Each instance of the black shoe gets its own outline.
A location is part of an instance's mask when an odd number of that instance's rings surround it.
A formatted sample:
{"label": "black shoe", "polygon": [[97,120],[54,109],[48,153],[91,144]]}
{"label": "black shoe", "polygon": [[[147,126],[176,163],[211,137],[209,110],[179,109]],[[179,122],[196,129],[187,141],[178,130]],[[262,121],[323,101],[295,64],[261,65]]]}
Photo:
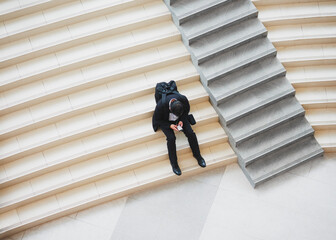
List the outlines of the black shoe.
{"label": "black shoe", "polygon": [[175,167],[172,167],[174,173],[179,176],[182,174],[181,169],[180,170],[179,166]]}
{"label": "black shoe", "polygon": [[206,166],[206,163],[202,156],[198,156],[200,157],[194,157],[196,158],[199,165],[200,166],[203,168],[207,167]]}

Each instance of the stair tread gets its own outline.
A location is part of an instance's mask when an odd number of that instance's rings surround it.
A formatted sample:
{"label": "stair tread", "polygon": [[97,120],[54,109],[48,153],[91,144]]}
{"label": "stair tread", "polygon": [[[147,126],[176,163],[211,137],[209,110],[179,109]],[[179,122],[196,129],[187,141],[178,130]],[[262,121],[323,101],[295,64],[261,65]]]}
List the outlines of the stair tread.
{"label": "stair tread", "polygon": [[241,157],[241,159],[245,164],[249,164],[255,161],[261,157],[275,151],[279,151],[282,147],[297,140],[297,139],[308,135],[312,135],[314,131],[308,122],[304,117],[298,117],[294,119],[278,126],[274,128],[269,131],[264,132],[246,141],[239,145],[238,153]]}
{"label": "stair tread", "polygon": [[236,143],[251,138],[257,134],[288,120],[294,116],[302,115],[304,114],[304,110],[295,97],[289,97],[257,111],[244,117],[229,125],[228,127],[230,134],[233,138]]}
{"label": "stair tread", "polygon": [[263,181],[280,173],[298,165],[303,162],[311,159],[322,154],[322,149],[313,136],[311,136],[293,144],[283,149],[275,154],[265,157],[246,167],[246,170],[249,174],[251,179],[255,184],[259,184]]}
{"label": "stair tread", "polygon": [[226,121],[230,122],[234,119],[236,120],[239,116],[243,116],[250,113],[258,108],[264,107],[272,102],[279,100],[284,96],[294,95],[294,89],[290,84],[285,77],[281,77],[273,80],[269,82],[259,85],[257,88],[253,88],[243,93],[231,98],[227,101],[220,104],[218,107],[222,115]]}
{"label": "stair tread", "polygon": [[240,70],[221,78],[215,80],[210,82],[208,86],[211,91],[211,94],[216,100],[218,102],[227,97],[232,96],[237,93],[241,93],[242,90],[247,89],[254,87],[258,83],[266,82],[274,76],[280,76],[285,74],[285,69],[277,58],[270,57],[257,62]]}
{"label": "stair tread", "polygon": [[[77,212],[80,206],[85,207],[85,204],[97,202],[97,205],[103,199],[109,200],[114,196],[120,196],[123,192],[126,194],[137,190],[142,187],[154,184],[176,179],[176,176],[172,173],[170,165],[168,160],[164,160],[157,163],[141,167],[137,169],[123,173],[76,188],[67,191],[18,208],[15,212],[16,216],[20,216],[20,221],[9,221],[13,215],[10,211],[0,215],[2,226],[0,234],[6,233],[8,231],[19,226],[23,226],[29,223],[36,222],[41,219],[52,216],[55,218],[60,213],[69,214],[69,211]],[[203,151],[204,158],[207,162],[207,169],[200,168],[191,154],[185,154],[181,156],[180,166],[185,176],[202,171],[209,170],[217,166],[232,163],[235,159],[233,152],[227,151],[228,145],[222,144],[218,144]]]}
{"label": "stair tread", "polygon": [[192,21],[188,21],[182,24],[181,27],[182,30],[185,34],[188,39],[193,38],[196,36],[201,35],[209,31],[209,30],[216,29],[216,26],[220,27],[231,22],[233,18],[237,18],[237,16],[241,16],[245,13],[252,12],[256,10],[252,3],[246,0],[237,0],[221,6],[211,11],[205,13],[198,16],[194,17]]}
{"label": "stair tread", "polygon": [[231,46],[238,42],[248,39],[257,34],[268,32],[258,19],[247,19],[240,23],[233,25],[222,30],[205,36],[199,39],[190,44],[190,48],[197,59],[203,58],[206,56],[214,53]]}
{"label": "stair tread", "polygon": [[233,49],[230,51],[216,56],[199,65],[202,72],[204,76],[208,79],[213,79],[235,69],[244,64],[248,64],[250,62],[268,55],[276,53],[276,50],[269,40],[266,38],[260,38],[262,39],[257,39],[238,47]]}

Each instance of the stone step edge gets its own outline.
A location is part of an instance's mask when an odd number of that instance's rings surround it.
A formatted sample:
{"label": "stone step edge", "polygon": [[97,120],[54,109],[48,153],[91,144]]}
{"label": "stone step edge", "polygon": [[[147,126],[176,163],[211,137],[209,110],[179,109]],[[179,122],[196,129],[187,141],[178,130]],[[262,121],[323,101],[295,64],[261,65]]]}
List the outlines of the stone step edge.
{"label": "stone step edge", "polygon": [[268,148],[261,152],[255,154],[243,160],[243,163],[245,166],[246,167],[259,159],[284,148],[289,145],[301,140],[302,139],[313,135],[314,134],[314,130],[315,129],[311,128],[307,130],[306,130],[301,133],[296,135],[296,136],[289,139],[283,140],[282,142],[275,144],[275,145]]}
{"label": "stone step edge", "polygon": [[319,149],[298,159],[290,164],[288,164],[286,165],[281,168],[266,174],[262,177],[258,178],[254,180],[254,186],[252,187],[255,187],[264,182],[270,178],[278,175],[295,167],[303,163],[319,156],[322,156],[324,152],[323,149]]}
{"label": "stone step edge", "polygon": [[319,57],[311,57],[299,59],[289,59],[279,58],[279,59],[284,66],[287,67],[299,67],[308,66],[327,65],[331,65],[336,63],[336,56],[332,56],[324,57],[326,56],[321,56]]}
{"label": "stone step edge", "polygon": [[[89,33],[85,35],[76,36],[73,38],[64,40],[40,47],[34,48],[32,51],[24,52],[9,57],[5,59],[0,59],[0,67],[3,68],[12,65],[27,61],[40,56],[69,48],[92,41],[97,40],[103,37],[111,36],[111,34],[119,34],[128,31],[145,27],[149,24],[156,24],[165,21],[170,20],[171,18],[169,13],[155,15],[141,19],[134,20],[117,26],[101,29],[93,33]],[[6,84],[1,86],[5,90],[9,88]]]}
{"label": "stone step edge", "polygon": [[291,79],[287,77],[291,84],[295,87],[299,88],[303,88],[307,87],[308,88],[314,86],[314,87],[329,86],[336,86],[336,76],[334,77],[316,78],[312,79],[300,78],[302,79],[295,78],[297,79]]}
{"label": "stone step edge", "polygon": [[[180,35],[177,31],[176,33],[166,35],[159,38],[151,39],[151,40],[133,45],[129,45],[115,51],[109,51],[84,58],[78,59],[74,61],[69,62],[65,65],[59,65],[48,70],[40,73],[41,74],[48,74],[48,72],[58,70],[64,68],[62,71],[69,71],[73,70],[77,68],[81,68],[93,63],[105,61],[108,58],[116,58],[124,54],[131,54],[140,51],[146,50],[146,49],[160,46],[162,44],[168,44],[168,43],[180,40]],[[15,111],[19,110],[28,105],[31,105],[40,101],[45,101],[53,98],[54,95],[60,95],[60,92],[63,92],[61,88],[56,90],[47,92],[44,95],[36,96],[13,103],[4,107],[0,108],[0,114],[4,114]]]}
{"label": "stone step edge", "polygon": [[216,2],[212,2],[208,5],[199,7],[199,8],[194,9],[179,16],[176,16],[180,25],[194,17],[196,15],[200,15],[198,14],[203,13],[211,10],[212,9],[228,3],[231,0],[219,0]]}
{"label": "stone step edge", "polygon": [[249,90],[250,89],[255,88],[264,83],[266,83],[275,79],[279,77],[284,77],[286,74],[286,69],[282,67],[281,69],[278,69],[274,71],[255,80],[244,85],[231,90],[231,91],[220,95],[215,97],[217,104],[220,104],[236,96]]}
{"label": "stone step edge", "polygon": [[320,44],[324,44],[335,43],[336,41],[336,35],[331,35],[333,34],[328,35],[324,34],[323,35],[303,37],[290,37],[283,39],[285,38],[270,38],[270,40],[274,45],[276,47],[281,47],[301,45]]}
{"label": "stone step edge", "polygon": [[226,125],[228,125],[237,120],[245,116],[262,108],[270,105],[287,97],[296,95],[295,94],[295,89],[293,88],[289,89],[270,97],[262,102],[260,102],[252,107],[247,108],[240,111],[236,113],[230,115],[226,117],[223,116],[224,120],[226,123]]}
{"label": "stone step edge", "polygon": [[240,22],[247,19],[257,17],[258,13],[257,9],[253,9],[232,18],[228,20],[228,22],[223,23],[215,25],[215,26],[208,27],[207,29],[197,32],[188,36],[186,36],[186,38],[189,44],[190,46],[190,44],[203,36],[208,35],[223,28],[227,27]]}
{"label": "stone step edge", "polygon": [[[133,162],[128,162],[119,166],[111,167],[99,173],[95,172],[78,179],[74,179],[71,181],[60,186],[61,185],[54,186],[36,193],[36,192],[29,196],[25,196],[24,198],[16,199],[12,201],[6,202],[0,204],[0,214],[13,209],[55,194],[78,187],[91,182],[103,179],[105,177],[109,177],[122,172],[133,170],[136,168],[148,165],[162,160],[167,157],[167,151],[158,153],[156,156],[145,156],[142,160],[138,159]],[[217,136],[213,138],[209,139],[200,139],[199,143],[200,149],[214,145],[222,143],[226,136],[223,132]],[[184,154],[187,152],[191,152],[189,145],[186,139],[183,144],[177,147],[177,154]],[[163,137],[161,141],[166,141]]]}
{"label": "stone step edge", "polygon": [[245,60],[223,70],[209,75],[210,76],[205,77],[206,80],[207,78],[207,85],[213,81],[228,75],[231,73],[240,69],[248,66],[254,63],[255,62],[262,60],[268,57],[274,56],[275,58],[277,51],[275,48],[271,48],[273,49],[270,49]]}
{"label": "stone step edge", "polygon": [[[129,100],[133,98],[143,96],[143,95],[153,93],[155,89],[154,85],[147,84],[137,91],[132,91],[124,92],[117,94],[111,98],[107,99],[104,99],[81,106],[77,106],[77,107],[65,112],[61,112],[56,115],[52,115],[44,119],[36,119],[33,123],[29,123],[19,126],[14,127],[16,128],[7,129],[7,131],[0,131],[0,140],[20,134],[24,133],[34,128],[46,126],[48,124],[81,114],[88,112],[91,110],[96,110],[110,105],[111,104],[116,104],[120,102],[125,100]],[[183,85],[199,80],[199,75],[196,73],[192,74],[189,74],[175,79],[176,82]],[[166,80],[167,81],[171,80],[170,78],[168,79],[160,79],[160,81]]]}
{"label": "stone step edge", "polygon": [[331,14],[329,15],[306,15],[293,17],[291,16],[287,17],[273,18],[272,19],[268,18],[260,18],[260,20],[266,27],[271,26],[288,25],[292,24],[309,23],[313,23],[330,22],[334,22],[336,19],[336,15]]}
{"label": "stone step edge", "polygon": [[241,38],[237,40],[235,40],[225,45],[209,51],[198,56],[194,56],[198,64],[200,64],[204,62],[218,54],[224,53],[228,51],[233,49],[258,38],[267,36],[267,30],[268,29],[264,28],[260,30],[259,30],[248,35],[246,35]]}
{"label": "stone step edge", "polygon": [[123,0],[125,1],[115,3],[114,2],[106,6],[104,6],[87,10],[84,10],[79,13],[59,19],[53,20],[46,23],[40,24],[36,24],[27,28],[15,31],[5,36],[0,38],[0,44],[7,43],[11,41],[17,40],[23,37],[34,34],[41,33],[46,30],[51,28],[60,27],[64,26],[71,22],[72,23],[77,23],[81,21],[87,20],[94,17],[112,13],[113,12],[122,10],[131,7],[139,5],[143,1],[152,1],[150,0],[143,0],[140,2],[132,0]]}
{"label": "stone step edge", "polygon": [[305,111],[302,107],[301,109],[291,112],[280,118],[275,121],[272,122],[246,133],[236,137],[237,138],[233,138],[236,147],[240,145],[242,143],[258,135],[280,125],[298,117],[303,116],[304,116],[305,112]]}
{"label": "stone step edge", "polygon": [[[0,237],[5,237],[32,227],[57,218],[71,214],[102,203],[108,201],[128,195],[137,191],[146,189],[150,187],[158,186],[158,185],[176,180],[176,176],[171,172],[165,176],[163,176],[157,179],[153,179],[150,181],[140,183],[136,186],[128,188],[123,188],[118,191],[120,192],[114,192],[101,196],[97,199],[93,199],[90,201],[81,202],[60,210],[47,213],[44,215],[35,217],[20,224],[19,225],[15,224],[6,228],[0,229]],[[183,169],[183,174],[178,178],[180,179],[206,171],[210,170],[230,164],[237,161],[236,155],[232,154],[223,159],[224,158],[218,158],[211,161],[207,161],[207,167],[204,169],[195,164],[194,166]],[[181,161],[186,161],[185,159]]]}
{"label": "stone step edge", "polygon": [[[190,54],[188,52],[182,53],[170,57],[162,59],[148,63],[130,67],[116,71],[104,74],[105,75],[95,76],[94,78],[88,79],[84,82],[81,82],[67,86],[61,90],[63,91],[55,90],[53,94],[48,94],[48,96],[52,96],[56,97],[65,95],[74,92],[72,91],[77,91],[86,89],[90,87],[94,87],[107,82],[113,80],[124,78],[134,75],[141,72],[150,71],[162,67],[171,65],[180,62],[185,61],[190,59]],[[34,75],[31,77],[19,80],[17,81],[21,82],[21,80],[27,80],[27,79],[31,82],[35,81],[40,80],[44,77],[51,77],[60,73],[58,68],[52,71],[50,75],[46,76],[41,75],[38,79],[34,79],[36,75]],[[6,108],[6,110],[3,110],[2,113],[11,113],[13,108]]]}

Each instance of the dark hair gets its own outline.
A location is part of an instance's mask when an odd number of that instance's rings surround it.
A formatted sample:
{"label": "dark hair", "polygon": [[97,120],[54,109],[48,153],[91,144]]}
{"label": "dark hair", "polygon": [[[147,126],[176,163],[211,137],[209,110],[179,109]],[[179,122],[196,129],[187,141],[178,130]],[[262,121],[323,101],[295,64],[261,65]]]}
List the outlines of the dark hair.
{"label": "dark hair", "polygon": [[172,102],[171,106],[171,110],[173,114],[179,117],[182,115],[184,110],[183,105],[180,101],[176,100],[177,101]]}

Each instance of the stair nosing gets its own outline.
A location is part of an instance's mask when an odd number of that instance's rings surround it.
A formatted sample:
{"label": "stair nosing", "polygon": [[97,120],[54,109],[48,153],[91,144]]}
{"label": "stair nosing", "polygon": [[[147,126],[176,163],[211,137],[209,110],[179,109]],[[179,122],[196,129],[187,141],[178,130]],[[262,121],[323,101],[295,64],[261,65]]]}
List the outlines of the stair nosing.
{"label": "stair nosing", "polygon": [[215,55],[220,53],[224,53],[236,47],[238,47],[248,42],[256,39],[263,36],[263,35],[267,34],[267,29],[265,28],[261,29],[263,30],[259,30],[248,35],[238,40],[233,41],[226,45],[227,46],[222,46],[202,54],[198,56],[196,56],[198,64],[200,64],[204,62],[209,58]]}
{"label": "stair nosing", "polygon": [[241,93],[243,93],[247,91],[249,89],[254,88],[260,85],[261,84],[265,83],[279,77],[284,76],[285,76],[286,72],[286,69],[282,67],[281,69],[278,69],[274,71],[273,72],[258,78],[258,79],[252,82],[250,82],[241,87],[237,87],[234,89],[233,89],[228,93],[223,94],[216,97],[216,100],[218,104],[223,103],[224,101],[229,99]]}
{"label": "stair nosing", "polygon": [[234,139],[236,144],[236,147],[243,142],[247,141],[248,140],[253,137],[257,136],[259,134],[267,131],[284,123],[288,122],[288,121],[304,115],[305,113],[305,111],[302,107],[299,111],[297,110],[293,112],[291,112],[274,121],[270,124],[262,126],[258,128],[253,131],[247,132],[249,133],[242,134]]}
{"label": "stair nosing", "polygon": [[271,48],[273,49],[268,49],[268,50],[254,56],[248,59],[245,59],[245,61],[240,62],[221,71],[219,71],[210,75],[206,77],[207,81],[207,85],[208,84],[217,79],[225,76],[231,73],[249,65],[253,64],[253,63],[264,59],[273,55],[276,55],[277,51],[275,48]]}
{"label": "stair nosing", "polygon": [[227,124],[228,125],[233,122],[263,107],[265,107],[270,105],[275,102],[295,94],[295,92],[294,88],[291,88],[267,99],[253,106],[253,108],[250,107],[243,110],[234,114],[232,114],[225,118],[225,120]]}
{"label": "stair nosing", "polygon": [[270,154],[280,150],[289,145],[302,139],[310,136],[314,134],[314,129],[312,128],[310,128],[298,134],[290,139],[288,139],[284,140],[269,148],[265,151],[254,154],[251,156],[245,159],[244,162],[245,167],[246,167],[256,161],[258,161],[258,159],[266,156]]}
{"label": "stair nosing", "polygon": [[324,152],[322,148],[315,151],[314,152],[304,156],[297,160],[289,164],[287,164],[278,169],[271,172],[255,179],[253,181],[255,185],[256,186],[260,184],[268,179],[292,168],[313,158],[320,156]]}
{"label": "stair nosing", "polygon": [[224,27],[227,27],[245,19],[256,16],[258,13],[259,12],[255,9],[252,9],[238,16],[231,18],[229,22],[224,23],[215,25],[216,26],[209,27],[205,30],[194,33],[186,37],[188,38],[189,44],[190,44],[194,41],[203,36],[219,30],[220,29]]}
{"label": "stair nosing", "polygon": [[180,25],[187,21],[188,21],[188,19],[202,12],[206,12],[213,8],[221,5],[230,2],[230,0],[221,0],[219,1],[210,3],[209,5],[199,7],[199,8],[191,10],[190,11],[183,14],[179,16],[177,16],[178,20]]}

